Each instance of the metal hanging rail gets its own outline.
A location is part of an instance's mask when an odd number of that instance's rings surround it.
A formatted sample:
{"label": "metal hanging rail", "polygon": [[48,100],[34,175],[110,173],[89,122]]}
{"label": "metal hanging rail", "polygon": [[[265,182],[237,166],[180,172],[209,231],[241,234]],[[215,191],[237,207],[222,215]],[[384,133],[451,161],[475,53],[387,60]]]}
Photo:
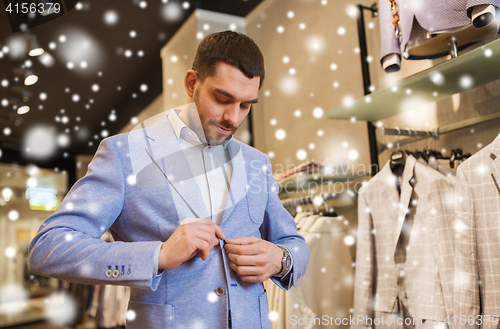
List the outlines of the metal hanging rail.
{"label": "metal hanging rail", "polygon": [[314,198],[319,197],[325,202],[328,200],[340,198],[347,194],[353,197],[356,193],[354,191],[349,190],[339,193],[322,193],[310,194],[302,196],[283,199],[281,201],[284,206],[295,205],[314,204]]}
{"label": "metal hanging rail", "polygon": [[[500,118],[500,112],[497,112],[487,115],[464,120],[459,122],[442,127],[434,131],[418,131],[407,128],[402,128],[398,130],[398,128],[383,128],[384,135],[405,136],[409,136],[411,137],[399,140],[399,145],[410,143],[408,142],[414,143],[429,138],[439,139],[441,135],[450,133],[477,125]],[[379,153],[380,153],[387,149],[391,149],[395,147],[395,143],[379,144]]]}
{"label": "metal hanging rail", "polygon": [[431,137],[438,139],[439,135],[438,131],[422,131],[414,130],[407,128],[402,129],[396,128],[382,128],[384,133],[384,135],[388,135],[409,136],[416,136],[428,138]]}

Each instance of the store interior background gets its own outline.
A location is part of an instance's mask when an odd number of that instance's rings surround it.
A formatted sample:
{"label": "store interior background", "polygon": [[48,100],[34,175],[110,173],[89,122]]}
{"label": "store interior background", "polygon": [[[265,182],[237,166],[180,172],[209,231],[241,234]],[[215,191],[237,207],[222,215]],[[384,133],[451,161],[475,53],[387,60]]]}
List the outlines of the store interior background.
{"label": "store interior background", "polygon": [[[306,161],[320,161],[347,166],[357,172],[363,167],[366,175],[370,174],[370,153],[366,120],[335,120],[324,118],[323,114],[364,95],[355,6],[359,4],[370,7],[374,1],[324,0],[263,0],[244,17],[212,12],[205,9],[193,11],[174,35],[170,36],[157,56],[161,56],[162,68],[158,86],[149,86],[149,91],[162,90],[160,94],[148,95],[150,104],[139,109],[125,121],[129,122],[108,132],[112,134],[127,132],[145,120],[184,103],[186,98],[183,83],[184,74],[190,68],[200,35],[231,28],[251,36],[262,50],[266,62],[266,78],[259,93],[259,101],[251,110],[253,135],[246,120],[235,137],[247,143],[252,139],[255,147],[270,156],[275,174]],[[0,190],[10,189],[14,193],[3,192],[0,199],[0,319],[7,321],[9,313],[20,314],[29,310],[21,304],[9,309],[5,303],[16,301],[16,287],[25,286],[25,298],[40,296],[57,290],[58,284],[54,279],[39,284],[44,287],[37,295],[35,285],[29,285],[30,278],[25,276],[27,246],[40,225],[53,212],[44,210],[31,210],[26,195],[26,189],[31,186],[51,188],[61,200],[69,188],[69,173],[49,167],[19,165],[0,156]],[[497,112],[500,98],[500,83],[496,81],[473,88],[436,102],[424,103],[411,110],[373,123],[378,127],[433,131],[440,127]],[[395,73],[385,73],[379,64],[380,42],[379,18],[364,12],[371,80],[374,91],[388,87],[421,71],[446,61],[449,57],[433,60],[410,61],[402,59],[402,69]],[[452,149],[462,148],[464,152],[473,154],[491,142],[499,133],[499,120],[493,120],[477,126],[441,136],[438,140],[429,139],[409,144],[410,149],[432,147],[447,156]],[[329,201],[329,206],[347,218],[352,228],[356,230],[356,190],[342,198]],[[83,176],[98,142],[91,134],[88,140],[94,143],[88,152],[72,155],[75,166],[73,174],[76,179]],[[12,122],[1,123],[0,150],[8,148],[8,137],[3,133],[5,128],[14,126]],[[384,136],[381,129],[377,129],[377,141],[382,144],[397,142],[396,136]],[[114,106],[92,110],[93,114],[105,121]],[[282,198],[321,193],[322,188],[284,194]],[[131,22],[123,21],[115,28],[116,33],[129,32]],[[378,157],[381,167],[386,163],[393,150],[384,150]],[[109,6],[135,6],[136,2],[109,1]],[[68,20],[74,15],[84,15],[81,11],[73,10],[63,18]],[[11,65],[5,55],[0,61],[0,66]],[[338,187],[347,193],[351,187],[341,183]],[[0,88],[0,99],[6,97],[7,88]],[[38,81],[39,84],[58,84],[57,79],[51,81]],[[420,102],[408,95],[408,104]],[[120,107],[116,105],[116,115],[120,117]],[[193,0],[191,9],[200,8]],[[106,54],[109,60],[118,54]],[[239,6],[241,1],[234,1],[233,6]],[[66,108],[72,122],[71,109]],[[89,127],[95,132],[103,128]],[[57,19],[47,24],[58,24]],[[1,112],[11,108],[0,107]],[[0,80],[11,78],[3,75]],[[409,148],[405,143],[400,148]],[[58,155],[65,150],[59,148]],[[74,79],[80,78],[75,72]],[[22,124],[16,129],[24,129]]]}

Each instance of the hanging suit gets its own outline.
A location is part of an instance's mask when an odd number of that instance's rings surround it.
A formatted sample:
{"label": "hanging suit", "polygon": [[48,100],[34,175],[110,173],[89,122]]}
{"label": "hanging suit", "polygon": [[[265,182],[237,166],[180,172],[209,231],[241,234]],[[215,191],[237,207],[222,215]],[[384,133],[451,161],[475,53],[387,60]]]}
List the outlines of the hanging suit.
{"label": "hanging suit", "polygon": [[[494,141],[460,165],[457,171],[457,205],[456,216],[457,224],[456,255],[455,314],[457,318],[457,328],[498,328],[498,316],[500,316],[500,135]],[[460,316],[472,317],[474,324],[460,325]],[[496,321],[488,316],[497,316]]]}
{"label": "hanging suit", "polygon": [[[364,186],[360,189],[358,203],[358,229],[355,277],[354,316],[373,318],[382,314],[394,314],[404,308],[408,316],[425,319],[438,318],[443,320],[453,312],[453,277],[454,235],[453,227],[454,215],[454,192],[446,177],[440,173],[420,163],[413,156],[408,156],[403,173],[400,197],[398,194],[397,179],[393,174],[388,163]],[[359,322],[355,327],[364,328],[370,326],[370,322]]]}

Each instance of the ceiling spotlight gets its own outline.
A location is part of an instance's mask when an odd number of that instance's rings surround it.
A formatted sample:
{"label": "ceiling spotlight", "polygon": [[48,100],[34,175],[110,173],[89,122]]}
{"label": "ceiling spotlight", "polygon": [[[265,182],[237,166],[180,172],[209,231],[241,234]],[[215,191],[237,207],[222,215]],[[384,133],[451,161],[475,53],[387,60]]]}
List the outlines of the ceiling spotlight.
{"label": "ceiling spotlight", "polygon": [[33,73],[33,71],[26,69],[19,68],[15,68],[12,70],[14,77],[16,77],[20,79],[18,80],[23,80],[25,86],[30,86],[34,84],[38,81],[38,76]]}
{"label": "ceiling spotlight", "polygon": [[42,55],[44,53],[44,49],[41,46],[37,40],[35,36],[32,36],[31,42],[29,44],[29,56],[34,57]]}
{"label": "ceiling spotlight", "polygon": [[17,109],[17,114],[22,115],[28,113],[30,111],[30,107],[26,105],[22,106]]}
{"label": "ceiling spotlight", "polygon": [[29,51],[29,56],[34,57],[36,57],[42,55],[44,53],[44,49],[40,47],[41,48],[33,48],[33,49]]}
{"label": "ceiling spotlight", "polygon": [[30,86],[35,84],[38,80],[38,76],[33,74],[28,76],[27,76],[25,80],[24,81],[25,86]]}

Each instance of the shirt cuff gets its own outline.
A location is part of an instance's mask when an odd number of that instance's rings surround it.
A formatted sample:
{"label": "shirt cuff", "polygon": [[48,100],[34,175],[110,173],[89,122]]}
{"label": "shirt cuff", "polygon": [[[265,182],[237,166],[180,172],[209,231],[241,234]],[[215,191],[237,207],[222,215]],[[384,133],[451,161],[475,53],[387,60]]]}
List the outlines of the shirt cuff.
{"label": "shirt cuff", "polygon": [[158,269],[159,257],[160,252],[162,244],[163,243],[159,243],[155,250],[154,257],[153,268],[153,272],[152,270],[153,276],[152,275],[153,280],[155,278],[163,273],[163,269],[159,271]]}

